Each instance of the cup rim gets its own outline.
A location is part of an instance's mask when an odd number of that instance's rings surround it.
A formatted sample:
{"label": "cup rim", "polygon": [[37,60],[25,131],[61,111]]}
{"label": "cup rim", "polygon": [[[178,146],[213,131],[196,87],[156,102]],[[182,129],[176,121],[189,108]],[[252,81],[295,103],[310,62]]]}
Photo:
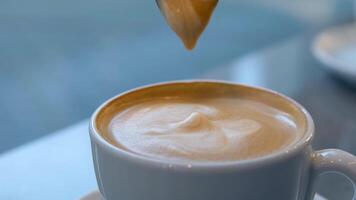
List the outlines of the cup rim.
{"label": "cup rim", "polygon": [[[312,118],[308,111],[304,107],[294,100],[289,97],[275,91],[266,88],[247,85],[229,81],[216,80],[210,79],[193,79],[191,80],[181,80],[161,82],[134,88],[121,93],[109,99],[103,103],[95,110],[90,119],[89,132],[92,142],[101,147],[101,148],[115,157],[124,160],[148,167],[155,168],[162,168],[173,169],[174,171],[195,172],[227,171],[232,170],[250,169],[256,166],[262,166],[267,165],[284,160],[293,156],[304,150],[304,149],[310,145],[313,138],[315,126]],[[293,145],[291,145],[282,151],[278,151],[261,157],[246,160],[228,161],[219,162],[213,161],[195,161],[189,162],[166,160],[158,158],[144,156],[121,149],[112,144],[100,135],[96,122],[97,117],[101,110],[113,101],[122,96],[133,92],[158,86],[174,84],[180,84],[183,83],[211,83],[235,85],[238,86],[258,90],[262,92],[266,92],[283,98],[294,105],[304,116],[306,123],[306,128],[303,137]]]}

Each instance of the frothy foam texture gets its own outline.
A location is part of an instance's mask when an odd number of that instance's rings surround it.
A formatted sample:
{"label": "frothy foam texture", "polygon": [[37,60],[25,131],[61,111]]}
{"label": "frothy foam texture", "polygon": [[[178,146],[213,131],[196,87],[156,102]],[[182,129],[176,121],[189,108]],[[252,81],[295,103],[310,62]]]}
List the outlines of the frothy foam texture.
{"label": "frothy foam texture", "polygon": [[250,159],[267,155],[287,147],[298,139],[300,135],[295,121],[291,115],[266,104],[259,102],[245,99],[231,98],[201,98],[173,97],[162,97],[160,98],[154,98],[131,106],[118,113],[111,121],[108,128],[109,135],[121,149],[122,148],[137,154],[152,157],[171,160],[220,161],[229,161]]}

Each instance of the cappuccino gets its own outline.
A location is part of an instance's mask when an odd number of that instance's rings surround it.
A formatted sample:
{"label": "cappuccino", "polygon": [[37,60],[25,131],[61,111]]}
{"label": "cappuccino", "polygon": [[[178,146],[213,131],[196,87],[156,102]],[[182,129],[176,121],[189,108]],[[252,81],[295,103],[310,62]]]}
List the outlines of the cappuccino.
{"label": "cappuccino", "polygon": [[153,88],[145,92],[140,96],[128,98],[125,103],[112,107],[105,126],[106,132],[105,138],[117,147],[129,152],[143,156],[165,160],[210,162],[219,161],[232,161],[252,159],[268,155],[286,148],[298,141],[302,136],[300,123],[288,106],[274,101],[270,102],[270,97],[249,91],[229,90],[228,86],[221,85],[219,90],[212,88],[208,84],[205,86],[180,88],[176,87],[160,91]]}

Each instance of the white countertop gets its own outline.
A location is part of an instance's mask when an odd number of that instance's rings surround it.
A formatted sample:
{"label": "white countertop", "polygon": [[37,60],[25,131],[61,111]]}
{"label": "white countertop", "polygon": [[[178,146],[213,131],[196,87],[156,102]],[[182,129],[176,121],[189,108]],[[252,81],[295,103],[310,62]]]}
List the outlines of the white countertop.
{"label": "white countertop", "polygon": [[18,200],[22,199],[31,200],[49,199],[54,200],[62,200],[77,199],[89,192],[97,188],[91,156],[90,145],[88,130],[88,121],[84,121],[33,142],[10,151],[0,156],[0,170],[1,174],[0,179],[0,199],[7,200]]}

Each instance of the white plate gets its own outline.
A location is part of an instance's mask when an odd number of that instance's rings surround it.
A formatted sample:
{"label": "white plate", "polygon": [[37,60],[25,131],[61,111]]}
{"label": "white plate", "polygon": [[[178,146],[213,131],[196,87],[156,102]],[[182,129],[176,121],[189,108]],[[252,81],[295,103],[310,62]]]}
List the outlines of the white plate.
{"label": "white plate", "polygon": [[[93,191],[89,193],[81,198],[79,199],[82,200],[104,200],[101,195],[99,191]],[[317,194],[314,199],[315,200],[328,200],[324,198]]]}
{"label": "white plate", "polygon": [[351,24],[343,25],[331,28],[319,34],[315,39],[313,43],[312,50],[314,55],[319,61],[323,63],[326,68],[339,75],[340,77],[352,82],[352,83],[356,84],[356,24]]}

